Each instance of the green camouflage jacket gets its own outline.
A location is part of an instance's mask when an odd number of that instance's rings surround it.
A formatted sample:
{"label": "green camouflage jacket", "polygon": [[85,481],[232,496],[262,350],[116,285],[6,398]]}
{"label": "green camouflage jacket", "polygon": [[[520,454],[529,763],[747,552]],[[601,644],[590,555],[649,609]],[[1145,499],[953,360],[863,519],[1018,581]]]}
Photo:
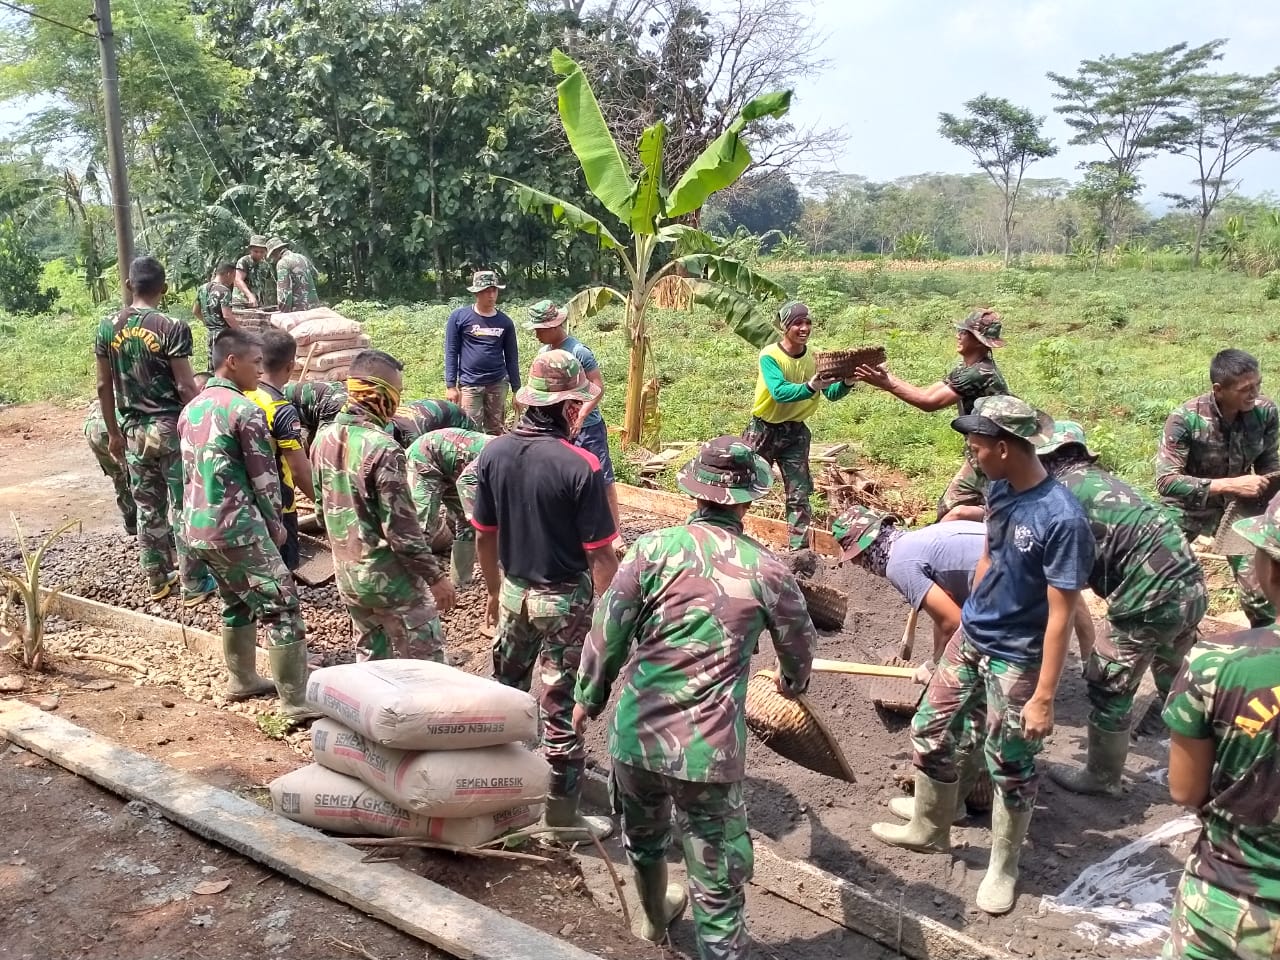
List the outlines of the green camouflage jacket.
{"label": "green camouflage jacket", "polygon": [[102,415],[100,402],[96,399],[91,402],[88,408],[83,429],[84,435],[90,446],[96,451],[107,452],[109,448],[109,438],[106,427],[105,421]]}
{"label": "green camouflage jacket", "polygon": [[[251,254],[246,254],[236,261],[236,270],[244,274],[245,283],[255,296],[260,307],[272,305],[275,301],[274,267],[268,260],[254,261]],[[233,300],[238,302],[243,299],[238,289],[233,289]]]}
{"label": "green camouflage jacket", "polygon": [[802,594],[788,566],[743,532],[740,522],[724,511],[695,512],[687,524],[646,534],[632,546],[611,585],[598,604],[584,649],[574,698],[595,716],[602,710],[621,671],[623,687],[608,736],[610,753],[615,760],[679,779],[698,782],[734,782],[745,777],[746,732],[744,706],[752,659],[762,632],[771,635],[783,675],[793,691],[801,692],[807,687],[817,636]]}
{"label": "green camouflage jacket", "polygon": [[108,316],[101,321],[95,339],[95,357],[106,359],[110,363],[117,412],[122,425],[158,418],[177,418],[183,406],[171,365],[173,359],[189,359],[192,352],[192,334],[188,325],[153,308],[131,308],[125,312]]}
{"label": "green camouflage jacket", "polygon": [[481,432],[447,428],[432,431],[414,441],[407,450],[413,497],[420,523],[425,531],[434,530],[442,497],[446,487],[456,487],[463,475],[479,456],[490,436]]}
{"label": "green camouflage jacket", "polygon": [[962,362],[955,365],[947,374],[944,381],[959,397],[957,405],[960,415],[966,415],[972,412],[975,401],[981,397],[988,396],[1007,395],[1009,391],[1007,384],[993,359],[989,357],[971,365],[966,365]]}
{"label": "green camouflage jacket", "polygon": [[1214,754],[1208,801],[1198,810],[1203,828],[1187,862],[1187,872],[1234,896],[1280,904],[1280,755],[1276,754],[1280,731],[1280,632],[1274,626],[1203,639],[1191,650],[1172,689],[1163,716],[1171,731],[1186,737],[1214,742]]}
{"label": "green camouflage jacket", "polygon": [[1097,543],[1096,557],[1089,579],[1089,587],[1108,604],[1108,619],[1116,621],[1132,618],[1187,595],[1206,592],[1203,571],[1184,536],[1167,514],[1117,477],[1093,464],[1077,461],[1053,473],[1083,507]]}
{"label": "green camouflage jacket", "polygon": [[289,251],[280,256],[276,263],[276,287],[277,301],[282,311],[301,311],[313,308],[320,304],[318,293],[316,272],[310,260],[300,253]]}
{"label": "green camouflage jacket", "polygon": [[334,556],[338,589],[344,600],[363,606],[401,606],[422,595],[424,581],[431,585],[443,576],[442,568],[432,552],[416,515],[409,484],[405,453],[380,423],[356,403],[349,403],[330,425],[321,430],[311,449],[314,485],[321,500],[325,527]]}
{"label": "green camouflage jacket", "polygon": [[953,509],[960,506],[980,506],[985,508],[986,493],[990,483],[984,474],[972,464],[967,454],[959,471],[952,479],[938,501],[937,516],[940,520]]}
{"label": "green camouflage jacket", "polygon": [[1245,475],[1249,473],[1266,474],[1280,469],[1280,455],[1277,450],[1280,420],[1275,402],[1260,396],[1255,406],[1231,423],[1224,422],[1212,393],[1186,401],[1167,418],[1156,459],[1156,484],[1163,502],[1175,515],[1189,539],[1216,531],[1226,504],[1223,497],[1208,495],[1209,480]]}
{"label": "green camouflage jacket", "polygon": [[427,434],[437,430],[453,428],[469,431],[478,431],[482,429],[458,405],[448,401],[431,399],[424,399],[401,404],[392,419],[392,431],[398,442],[405,447]]}
{"label": "green camouflage jacket", "polygon": [[219,549],[267,544],[282,532],[279,475],[263,410],[229,381],[214,376],[200,394],[184,409],[179,419],[184,483],[182,519],[185,539],[190,546],[202,549]]}
{"label": "green camouflage jacket", "polygon": [[304,383],[289,383],[283,390],[284,398],[297,409],[302,426],[313,439],[319,428],[333,421],[347,401],[347,389],[344,381],[309,381]]}
{"label": "green camouflage jacket", "polygon": [[220,332],[229,326],[222,314],[222,307],[231,305],[231,291],[224,285],[214,280],[201,285],[197,292],[197,301],[201,309],[202,322],[209,332],[210,340]]}

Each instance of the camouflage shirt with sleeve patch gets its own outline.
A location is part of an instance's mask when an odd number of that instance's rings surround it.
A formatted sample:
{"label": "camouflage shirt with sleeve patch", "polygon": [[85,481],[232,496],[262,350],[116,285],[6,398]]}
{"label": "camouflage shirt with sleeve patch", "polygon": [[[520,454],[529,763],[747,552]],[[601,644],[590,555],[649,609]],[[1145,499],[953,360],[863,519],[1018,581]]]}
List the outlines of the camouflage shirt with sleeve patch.
{"label": "camouflage shirt with sleeve patch", "polygon": [[1163,717],[1172,732],[1189,738],[1214,741],[1214,757],[1207,801],[1198,811],[1203,828],[1187,863],[1187,872],[1236,896],[1280,904],[1280,752],[1276,749],[1280,730],[1280,633],[1275,626],[1203,639],[1189,654],[1172,689]]}
{"label": "camouflage shirt with sleeve patch", "polygon": [[223,283],[213,280],[201,285],[197,292],[197,301],[201,309],[202,322],[209,332],[210,340],[229,326],[222,312],[223,307],[231,307],[231,292]]}
{"label": "camouflage shirt with sleeve patch", "polygon": [[393,435],[402,446],[407,447],[420,438],[434,431],[451,428],[477,432],[482,428],[467,415],[460,405],[445,400],[423,399],[401,404],[392,418],[391,424]]}
{"label": "camouflage shirt with sleeve patch", "polygon": [[771,635],[784,678],[795,693],[807,688],[817,636],[798,584],[784,563],[743,532],[741,522],[723,510],[696,512],[687,524],[646,534],[634,544],[597,607],[582,659],[574,698],[596,716],[604,707],[619,673],[623,685],[609,733],[609,751],[616,761],[680,779],[697,782],[735,782],[745,777],[745,694],[760,634]]}
{"label": "camouflage shirt with sleeve patch", "polygon": [[[265,307],[274,303],[276,287],[274,280],[273,266],[266,258],[256,262],[250,254],[244,254],[236,263],[236,271],[243,275],[244,283],[254,295],[260,307]],[[233,302],[240,302],[244,297],[236,287],[233,291]]]}
{"label": "camouflage shirt with sleeve patch", "polygon": [[126,425],[160,417],[176,419],[183,406],[170,361],[190,358],[192,351],[192,334],[188,325],[153,308],[130,308],[101,320],[95,339],[95,357],[107,360],[110,365],[116,405],[120,420]]}
{"label": "camouflage shirt with sleeve patch", "polygon": [[979,397],[1005,395],[1009,393],[1008,386],[1000,371],[992,358],[988,357],[970,366],[960,362],[949,371],[943,381],[960,397],[957,403],[960,416],[972,413],[975,402]]}
{"label": "camouflage shirt with sleeve patch", "polygon": [[320,305],[316,272],[310,260],[300,253],[290,251],[281,255],[276,264],[276,287],[277,301],[281,310],[285,312],[307,310]]}
{"label": "camouflage shirt with sleeve patch", "polygon": [[1214,532],[1226,506],[1225,497],[1209,494],[1209,481],[1255,473],[1260,475],[1280,470],[1280,454],[1277,449],[1280,432],[1280,415],[1274,402],[1266,397],[1259,397],[1254,407],[1228,423],[1222,415],[1212,394],[1206,394],[1183,403],[1167,418],[1156,458],[1156,485],[1163,502],[1174,514],[1189,539]]}
{"label": "camouflage shirt with sleeve patch", "polygon": [[290,383],[283,389],[283,396],[296,408],[302,426],[313,439],[321,426],[333,421],[346,403],[348,394],[344,381],[308,381],[303,383]]}
{"label": "camouflage shirt with sleeve patch", "polygon": [[435,557],[418,522],[409,484],[405,453],[379,421],[353,401],[317,436],[311,451],[314,487],[321,501],[325,527],[334,558],[338,591],[345,600],[365,607],[402,606],[421,596],[425,583],[431,585],[443,577],[441,565]]}
{"label": "camouflage shirt with sleeve patch", "polygon": [[[439,429],[426,434],[413,442],[406,451],[411,479],[412,492],[420,523],[426,532],[434,529],[441,502],[447,487],[457,488],[460,480],[479,457],[490,437],[486,433],[457,429]],[[468,479],[473,483],[475,471],[471,469]],[[468,504],[464,508],[469,514],[473,505]]]}
{"label": "camouflage shirt with sleeve patch", "polygon": [[182,516],[185,542],[198,549],[222,549],[265,544],[282,532],[279,477],[264,412],[229,380],[212,377],[203,391],[182,411],[179,422],[184,484]]}

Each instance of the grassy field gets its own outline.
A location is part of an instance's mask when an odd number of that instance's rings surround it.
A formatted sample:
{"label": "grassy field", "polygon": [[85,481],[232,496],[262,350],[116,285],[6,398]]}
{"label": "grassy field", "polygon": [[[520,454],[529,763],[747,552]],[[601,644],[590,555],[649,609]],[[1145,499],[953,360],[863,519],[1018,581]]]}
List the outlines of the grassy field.
{"label": "grassy field", "polygon": [[[814,340],[819,348],[880,341],[887,347],[891,369],[918,384],[934,382],[954,363],[952,322],[977,305],[992,305],[1004,315],[1007,346],[997,357],[1013,390],[1054,415],[1081,420],[1105,464],[1146,490],[1152,489],[1152,460],[1163,420],[1174,405],[1207,389],[1207,365],[1214,352],[1232,345],[1252,351],[1262,360],[1265,380],[1280,361],[1280,301],[1266,299],[1266,283],[1229,272],[1177,272],[966,269],[965,261],[949,261],[927,270],[849,269],[847,265],[789,263],[774,273],[787,289],[807,301],[817,322]],[[741,429],[747,421],[755,377],[755,352],[701,309],[690,312],[657,311],[651,315],[656,374],[662,383],[663,440],[697,440]],[[878,391],[860,386],[848,399],[820,411],[811,423],[818,441],[852,440],[856,460],[886,466],[911,479],[914,499],[934,499],[959,463],[961,443],[948,427],[950,413],[923,414]],[[9,403],[43,400],[72,403],[91,395],[94,315],[79,301],[57,316],[0,319],[0,398]],[[444,322],[452,305],[387,305],[365,301],[336,304],[341,312],[364,323],[375,344],[406,361],[408,395],[437,396],[443,393],[441,348]],[[597,352],[609,388],[602,408],[609,423],[621,421],[627,351],[620,310],[584,322],[576,333]],[[519,323],[524,304],[513,300],[505,307]],[[529,357],[536,347],[531,335],[523,334]],[[197,331],[197,355],[203,357],[202,331]],[[631,477],[629,466],[619,463],[621,477]]]}

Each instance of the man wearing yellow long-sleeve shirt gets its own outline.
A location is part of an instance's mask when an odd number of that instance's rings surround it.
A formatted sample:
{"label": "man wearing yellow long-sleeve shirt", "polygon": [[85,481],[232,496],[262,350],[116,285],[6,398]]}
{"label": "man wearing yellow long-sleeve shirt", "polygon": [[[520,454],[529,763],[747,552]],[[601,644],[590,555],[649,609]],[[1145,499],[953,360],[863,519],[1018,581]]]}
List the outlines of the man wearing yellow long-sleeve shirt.
{"label": "man wearing yellow long-sleeve shirt", "polygon": [[751,420],[742,437],[765,460],[778,466],[785,490],[790,547],[795,550],[806,546],[811,518],[810,498],[814,489],[809,462],[811,434],[805,422],[817,409],[823,397],[835,402],[847,395],[854,385],[853,379],[842,381],[817,376],[815,356],[807,349],[812,326],[808,308],[803,302],[791,301],[779,308],[778,319],[782,332],[781,340],[764,348],[759,356],[759,369]]}

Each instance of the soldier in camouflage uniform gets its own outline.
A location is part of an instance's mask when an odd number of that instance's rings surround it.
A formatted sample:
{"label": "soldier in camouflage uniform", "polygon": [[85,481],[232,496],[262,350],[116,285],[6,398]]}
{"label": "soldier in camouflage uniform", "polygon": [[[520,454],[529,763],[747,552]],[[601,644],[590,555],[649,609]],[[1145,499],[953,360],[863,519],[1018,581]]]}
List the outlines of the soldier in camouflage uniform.
{"label": "soldier in camouflage uniform", "polygon": [[277,237],[270,240],[267,247],[267,259],[275,265],[277,302],[282,312],[304,311],[320,305],[316,271],[310,260],[302,254],[289,250],[286,242]]}
{"label": "soldier in camouflage uniform", "polygon": [[125,465],[111,454],[106,424],[102,416],[100,402],[94,399],[89,408],[83,430],[86,439],[103,472],[112,482],[115,491],[117,505],[123,519],[126,532],[132,537],[137,535],[137,509],[131,492],[128,474]]}
{"label": "soldier in camouflage uniform", "polygon": [[267,240],[265,236],[255,234],[249,238],[249,251],[236,261],[233,283],[233,304],[264,308],[274,304],[275,290],[273,265],[267,260]]}
{"label": "soldier in camouflage uniform", "polygon": [[960,520],[981,521],[985,518],[985,507],[986,491],[990,481],[972,464],[966,451],[965,462],[949,483],[937,504],[937,518],[939,522]]}
{"label": "soldier in camouflage uniform", "polygon": [[1132,706],[1142,676],[1150,666],[1162,704],[1185,655],[1198,638],[1198,625],[1207,608],[1207,591],[1202,568],[1174,522],[1130,486],[1096,464],[1097,456],[1087,449],[1083,428],[1071,421],[1059,421],[1050,440],[1037,448],[1046,470],[1071,493],[1083,508],[1098,546],[1088,585],[1106,603],[1110,633],[1095,644],[1083,667],[1090,701],[1087,763],[1082,770],[1051,766],[1049,776],[1059,785],[1078,793],[1119,796],[1122,771],[1129,747]]}
{"label": "soldier in camouflage uniform", "polygon": [[1014,907],[1021,844],[1029,826],[1038,787],[1035,757],[1053,726],[1053,704],[1067,650],[1076,603],[1094,562],[1094,537],[1079,503],[1047,473],[1036,456],[1036,447],[1052,436],[1053,420],[1012,396],[978,399],[972,414],[952,420],[953,429],[964,434],[982,472],[992,479],[987,516],[987,551],[979,562],[971,592],[962,609],[961,627],[949,642],[912,723],[916,773],[912,821],[906,824],[875,823],[871,831],[881,841],[921,852],[948,852],[959,787],[955,764],[956,736],[966,715],[986,700],[986,760],[997,791],[992,813],[992,854],[975,902],[981,910],[998,916]]}
{"label": "soldier in camouflage uniform", "polygon": [[239,324],[232,311],[232,300],[231,285],[234,281],[236,267],[230,263],[222,263],[215,269],[212,279],[198,288],[194,314],[197,320],[201,321],[207,329],[210,347],[219,333],[228,328],[238,328]]}
{"label": "soldier in camouflage uniform", "polygon": [[133,303],[101,321],[95,339],[97,392],[111,456],[126,463],[137,514],[140,563],[147,576],[153,601],[166,598],[181,579],[186,606],[195,606],[209,598],[217,588],[203,563],[189,554],[180,534],[183,482],[177,423],[182,406],[197,394],[190,362],[192,338],[188,325],[155,309],[167,289],[163,266],[152,257],[139,257],[132,262],[128,281]]}
{"label": "soldier in camouflage uniform", "polygon": [[[474,508],[475,471],[471,468],[489,440],[489,435],[475,431],[446,428],[430,432],[411,443],[407,451],[413,497],[421,526],[429,538],[446,519],[439,514],[442,502],[453,523],[454,535],[451,557],[451,576],[456,587],[471,583],[475,561],[475,530],[470,521],[471,512]],[[464,500],[462,490],[471,488]]]}
{"label": "soldier in camouflage uniform", "polygon": [[[1202,640],[1192,649],[1175,683],[1163,716],[1172,734],[1169,769],[1171,799],[1197,812],[1203,826],[1189,858],[1173,906],[1170,938],[1162,955],[1169,960],[1269,960],[1280,955],[1280,755],[1276,754],[1280,735],[1280,633],[1275,624]],[[1233,529],[1256,547],[1254,567],[1262,592],[1273,604],[1280,603],[1280,500],[1274,498],[1264,516],[1237,521]]]}
{"label": "soldier in camouflage uniform", "polygon": [[476,432],[481,430],[481,426],[468,416],[461,406],[446,400],[423,399],[401,404],[392,418],[391,429],[397,441],[406,448],[425,435],[437,430],[452,429]]}
{"label": "soldier in camouflage uniform", "polygon": [[263,410],[245,394],[256,390],[263,361],[262,339],[253,334],[233,329],[222,334],[212,347],[215,374],[204,391],[184,409],[179,421],[184,477],[183,533],[192,552],[207,564],[217,582],[223,606],[223,649],[230,677],[225,696],[234,701],[269,693],[274,685],[256,673],[256,623],[263,622],[270,638],[269,660],[283,715],[294,720],[316,715],[305,704],[307,669],[305,630],[294,585],[277,549],[285,542],[286,532],[281,516],[279,476]]}
{"label": "soldier in camouflage uniform", "polygon": [[686,901],[679,885],[667,883],[666,852],[670,845],[673,804],[684,850],[701,960],[746,960],[751,946],[744,915],[746,884],[752,875],[753,855],[743,794],[746,746],[745,699],[752,658],[762,633],[770,634],[778,657],[778,690],[786,697],[796,696],[807,688],[817,636],[800,590],[788,567],[743,531],[743,517],[772,484],[770,469],[741,439],[725,436],[708,442],[679,476],[679,487],[697,502],[688,523],[647,534],[633,545],[596,611],[576,684],[574,722],[581,735],[588,718],[601,714],[620,672],[624,681],[609,733],[614,796],[643,909],[634,932],[643,939],[658,943]]}
{"label": "soldier in camouflage uniform", "polygon": [[[1215,355],[1210,366],[1211,392],[1186,402],[1168,416],[1156,459],[1156,485],[1164,504],[1173,512],[1189,542],[1202,535],[1214,535],[1230,498],[1256,499],[1275,492],[1264,476],[1280,470],[1277,442],[1280,435],[1280,419],[1275,402],[1259,393],[1261,381],[1257,360],[1241,350],[1225,350]],[[1260,591],[1249,556],[1233,556],[1228,559],[1236,582],[1240,605],[1252,626],[1263,626],[1276,621],[1276,608]]]}
{"label": "soldier in camouflage uniform", "polygon": [[438,613],[451,610],[455,597],[453,586],[433,554],[417,519],[409,484],[405,454],[389,433],[388,423],[399,403],[403,365],[385,352],[368,349],[355,357],[347,383],[348,401],[333,423],[321,430],[311,449],[315,493],[320,497],[325,527],[334,558],[338,590],[357,630],[357,659],[410,658],[444,661],[444,635]]}
{"label": "soldier in camouflage uniform", "polygon": [[548,826],[563,828],[560,837],[579,840],[607,836],[613,826],[607,818],[582,816],[578,811],[586,751],[572,724],[574,684],[593,606],[593,594],[603,593],[617,569],[618,559],[611,546],[616,534],[599,462],[592,453],[569,443],[570,431],[584,403],[593,398],[597,388],[587,380],[576,358],[563,350],[538,354],[516,399],[525,409],[515,429],[490,441],[475,462],[476,486],[472,523],[477,531],[477,551],[488,595],[487,623],[497,626],[493,644],[494,679],[528,691],[535,661],[540,667],[544,754],[552,769],[545,819]]}
{"label": "soldier in camouflage uniform", "polygon": [[816,411],[823,397],[832,402],[844,398],[852,388],[854,380],[842,382],[821,377],[816,372],[816,358],[808,349],[812,323],[807,305],[791,300],[779,309],[778,322],[782,329],[782,339],[761,350],[758,362],[758,374],[751,420],[743,434],[743,439],[768,462],[777,465],[782,477],[786,500],[790,547],[799,550],[807,545],[811,515],[810,498],[814,490],[809,461],[811,433],[805,421]]}
{"label": "soldier in camouflage uniform", "polygon": [[308,381],[304,383],[289,383],[283,390],[283,396],[297,410],[302,427],[306,434],[306,448],[308,452],[320,429],[333,421],[342,410],[347,400],[347,389],[345,381]]}

